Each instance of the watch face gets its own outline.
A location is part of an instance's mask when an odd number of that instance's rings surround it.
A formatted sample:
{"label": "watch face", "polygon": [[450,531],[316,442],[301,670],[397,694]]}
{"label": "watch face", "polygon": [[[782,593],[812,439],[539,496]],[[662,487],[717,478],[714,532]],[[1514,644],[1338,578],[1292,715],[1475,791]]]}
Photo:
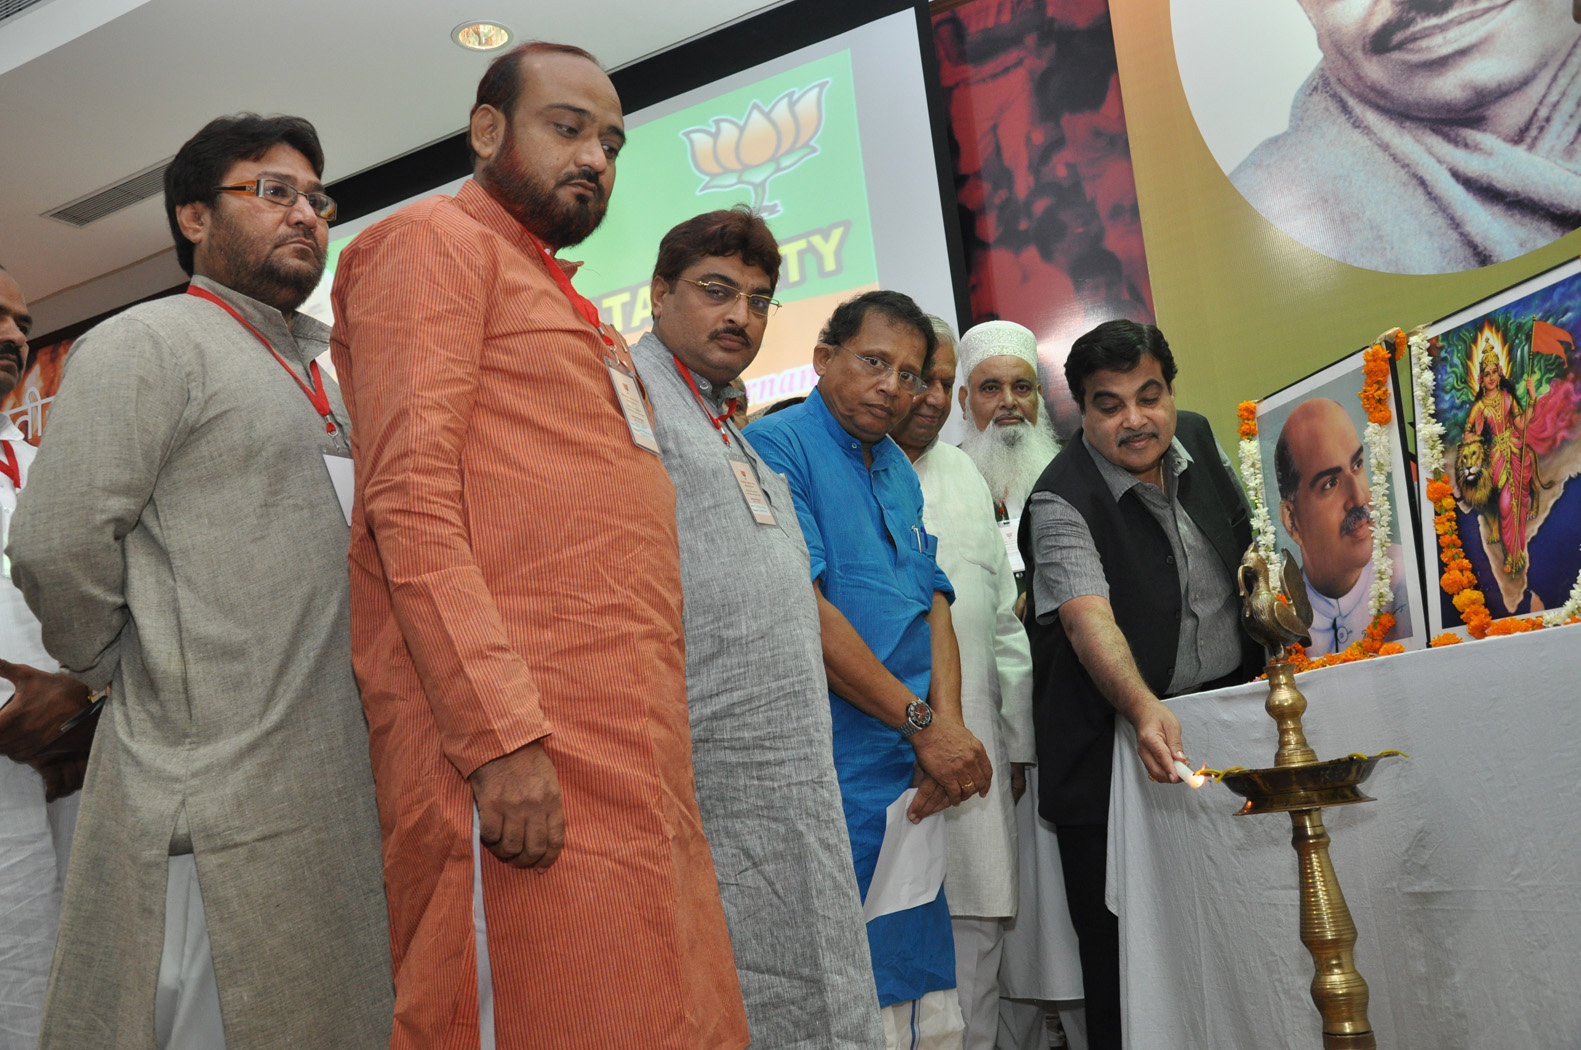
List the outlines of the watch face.
{"label": "watch face", "polygon": [[930,706],[923,700],[918,699],[908,704],[907,711],[908,720],[919,727],[926,727],[931,724],[933,713]]}

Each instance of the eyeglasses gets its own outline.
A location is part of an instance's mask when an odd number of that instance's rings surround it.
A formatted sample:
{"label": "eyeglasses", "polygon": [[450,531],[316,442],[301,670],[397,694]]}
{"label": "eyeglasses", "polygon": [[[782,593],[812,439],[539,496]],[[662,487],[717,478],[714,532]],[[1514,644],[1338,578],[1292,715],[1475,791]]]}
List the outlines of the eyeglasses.
{"label": "eyeglasses", "polygon": [[272,179],[258,179],[234,185],[214,187],[215,191],[253,195],[281,206],[289,208],[294,206],[299,197],[305,196],[314,214],[328,222],[335,218],[338,206],[334,200],[322,192],[303,192],[285,182]]}
{"label": "eyeglasses", "polygon": [[923,378],[905,370],[898,370],[877,357],[858,354],[839,344],[830,344],[852,356],[866,373],[877,379],[881,379],[893,374],[897,377],[902,388],[914,396],[922,393],[927,390],[928,384]]}
{"label": "eyeglasses", "polygon": [[699,287],[710,302],[719,306],[736,299],[745,299],[749,309],[753,314],[764,317],[768,316],[772,310],[780,306],[780,302],[764,295],[745,292],[721,283],[681,278],[681,282]]}

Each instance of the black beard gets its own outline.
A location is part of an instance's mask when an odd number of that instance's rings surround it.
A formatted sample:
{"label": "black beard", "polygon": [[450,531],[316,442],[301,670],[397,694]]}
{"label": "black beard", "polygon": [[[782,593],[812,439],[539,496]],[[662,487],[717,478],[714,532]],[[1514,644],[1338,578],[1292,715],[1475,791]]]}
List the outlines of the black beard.
{"label": "black beard", "polygon": [[309,269],[282,266],[274,253],[274,244],[259,262],[245,256],[248,244],[228,235],[225,220],[221,219],[215,225],[213,278],[224,286],[287,314],[294,312],[311,294],[321,280],[326,261],[326,249],[314,242],[315,265]]}
{"label": "black beard", "polygon": [[[563,177],[554,185],[548,187],[522,168],[512,139],[508,137],[503,152],[482,170],[484,184],[505,209],[520,223],[554,250],[574,246],[585,240],[603,220],[607,207],[602,184],[596,173],[584,168]],[[595,187],[592,199],[565,203],[553,193],[559,184],[583,180]]]}

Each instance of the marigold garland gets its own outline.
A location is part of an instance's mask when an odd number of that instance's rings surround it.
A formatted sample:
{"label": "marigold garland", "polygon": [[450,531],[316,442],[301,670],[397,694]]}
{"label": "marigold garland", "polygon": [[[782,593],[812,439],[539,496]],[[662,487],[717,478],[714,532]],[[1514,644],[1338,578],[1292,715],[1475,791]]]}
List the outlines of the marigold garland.
{"label": "marigold garland", "polygon": [[[1393,561],[1389,554],[1393,512],[1389,494],[1393,440],[1390,380],[1394,360],[1403,348],[1397,328],[1392,342],[1396,352],[1392,355],[1383,345],[1386,336],[1364,353],[1364,383],[1359,396],[1369,417],[1364,439],[1366,447],[1372,497],[1369,514],[1372,527],[1374,579],[1369,597],[1369,608],[1374,618],[1369,634],[1393,603]],[[1384,630],[1377,638],[1380,647]]]}

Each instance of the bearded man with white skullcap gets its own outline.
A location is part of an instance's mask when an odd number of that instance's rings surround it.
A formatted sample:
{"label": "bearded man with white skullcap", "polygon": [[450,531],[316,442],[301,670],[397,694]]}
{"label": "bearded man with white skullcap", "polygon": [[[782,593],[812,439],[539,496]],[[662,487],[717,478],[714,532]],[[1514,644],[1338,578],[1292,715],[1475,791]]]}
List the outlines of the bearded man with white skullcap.
{"label": "bearded man with white skullcap", "polygon": [[1011,321],[994,320],[973,326],[960,339],[958,373],[963,379],[958,396],[966,423],[960,445],[987,480],[1019,588],[1024,591],[1024,566],[1014,543],[1023,505],[1034,483],[1060,450],[1039,382],[1036,336],[1027,328]]}

